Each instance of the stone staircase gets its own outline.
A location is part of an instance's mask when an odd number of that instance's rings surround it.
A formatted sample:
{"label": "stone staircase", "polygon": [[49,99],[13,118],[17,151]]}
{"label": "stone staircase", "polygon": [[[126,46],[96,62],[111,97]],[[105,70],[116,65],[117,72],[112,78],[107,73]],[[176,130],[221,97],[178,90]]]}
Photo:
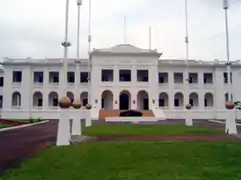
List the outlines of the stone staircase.
{"label": "stone staircase", "polygon": [[[104,118],[115,117],[119,117],[119,114],[124,111],[127,111],[125,110],[100,110],[99,113],[99,120],[105,121],[104,120],[106,119]],[[153,110],[136,110],[141,112],[143,113],[143,117],[154,117],[154,115],[152,111]]]}

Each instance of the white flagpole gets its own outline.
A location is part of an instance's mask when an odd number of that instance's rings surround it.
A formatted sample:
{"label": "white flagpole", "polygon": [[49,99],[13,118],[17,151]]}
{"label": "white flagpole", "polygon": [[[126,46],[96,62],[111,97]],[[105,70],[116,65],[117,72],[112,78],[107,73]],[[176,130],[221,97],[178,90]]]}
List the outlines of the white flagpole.
{"label": "white flagpole", "polygon": [[127,25],[126,15],[124,18],[124,44],[128,43],[127,42],[127,31],[126,33],[127,29],[126,31]]}
{"label": "white flagpole", "polygon": [[[187,0],[185,0],[185,17],[186,33],[185,39],[186,47],[186,60],[185,58],[186,65],[187,76],[186,78],[187,88],[188,100],[189,98],[189,91],[188,93],[189,89],[189,36],[188,32],[189,34],[188,29],[188,4]],[[189,99],[188,102],[187,104],[189,104]]]}
{"label": "white flagpole", "polygon": [[[76,70],[78,74],[78,77],[80,77],[80,67],[79,67],[81,62],[80,61],[79,53],[80,51],[79,45],[80,37],[80,8],[82,4],[82,0],[77,0],[78,13],[77,24],[77,44],[76,59]],[[77,82],[78,85],[80,82]],[[79,96],[78,98],[80,98]]]}
{"label": "white flagpole", "polygon": [[229,4],[228,0],[223,0],[223,8],[225,12],[225,22],[226,38],[226,51],[227,61],[226,65],[227,69],[228,90],[228,101],[232,101],[231,83],[231,69],[230,56],[229,41],[229,37],[228,20],[228,12]]}
{"label": "white flagpole", "polygon": [[88,78],[89,91],[88,94],[88,104],[89,104],[93,103],[91,101],[91,80],[92,64],[91,49],[92,36],[91,33],[91,19],[92,21],[91,17],[92,18],[91,14],[92,16],[92,4],[91,0],[89,0],[89,28],[88,43],[88,48],[89,62],[88,67],[89,65]]}
{"label": "white flagpole", "polygon": [[152,46],[152,29],[150,25],[149,27],[149,50],[151,50]]}
{"label": "white flagpole", "polygon": [[68,63],[68,47],[72,45],[70,44],[72,43],[68,42],[68,26],[69,10],[69,0],[66,0],[66,10],[65,25],[65,39],[63,43],[62,44],[63,48],[64,46],[64,69],[63,67],[64,73],[63,71],[64,75],[64,96],[67,96],[67,79]]}
{"label": "white flagpole", "polygon": [[185,16],[186,32],[185,40],[186,46],[186,57],[185,61],[186,65],[186,75],[187,77],[185,78],[186,86],[186,93],[188,102],[187,103],[185,106],[186,110],[186,122],[185,122],[187,126],[193,126],[193,123],[191,115],[191,108],[192,108],[190,104],[189,86],[189,43],[188,20],[188,0],[185,0]]}

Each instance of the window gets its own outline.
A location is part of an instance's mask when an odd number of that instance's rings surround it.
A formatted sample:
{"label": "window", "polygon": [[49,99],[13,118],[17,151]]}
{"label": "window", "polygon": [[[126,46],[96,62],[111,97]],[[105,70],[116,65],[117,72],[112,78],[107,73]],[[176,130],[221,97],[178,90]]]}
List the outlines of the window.
{"label": "window", "polygon": [[80,82],[83,83],[88,83],[88,72],[81,72],[80,75]]}
{"label": "window", "polygon": [[179,106],[179,99],[175,99],[174,102],[174,106],[177,107]]}
{"label": "window", "polygon": [[204,73],[204,77],[203,78],[204,84],[212,84],[213,82],[213,77],[212,73]]}
{"label": "window", "polygon": [[183,83],[183,73],[174,73],[174,83]]}
{"label": "window", "polygon": [[59,72],[49,72],[49,82],[52,83],[59,83]]}
{"label": "window", "polygon": [[206,108],[208,105],[208,101],[205,97],[204,104]]}
{"label": "window", "polygon": [[34,72],[34,82],[37,83],[43,83],[43,79],[44,77],[43,72]]}
{"label": "window", "polygon": [[198,73],[189,73],[189,82],[190,84],[194,83],[198,83]]}
{"label": "window", "polygon": [[137,81],[140,82],[148,82],[149,80],[149,71],[147,70],[137,70]]}
{"label": "window", "polygon": [[58,106],[58,98],[53,98],[53,106],[56,107]]}
{"label": "window", "polygon": [[193,83],[193,81],[192,77],[189,77],[189,83]]}
{"label": "window", "polygon": [[113,77],[113,70],[102,70],[102,73],[101,78],[102,82],[112,82],[114,78]]}
{"label": "window", "polygon": [[83,102],[83,106],[86,106],[88,103],[88,99],[86,98],[82,100]]}
{"label": "window", "polygon": [[164,107],[165,105],[165,100],[163,99],[159,99],[159,107]]}
{"label": "window", "polygon": [[194,106],[194,102],[193,99],[189,99],[189,104],[192,106]]}
{"label": "window", "polygon": [[158,74],[159,78],[159,83],[163,84],[164,83],[168,83],[168,73],[160,73]]}
{"label": "window", "polygon": [[[224,79],[224,83],[228,83],[228,76],[227,72],[224,72],[223,75]],[[230,78],[229,76],[230,80],[230,83],[232,83],[232,73],[230,73]]]}
{"label": "window", "polygon": [[4,107],[3,106],[3,97],[4,96],[0,95],[0,108]]}
{"label": "window", "polygon": [[233,101],[233,95],[231,93],[231,100],[229,100],[230,94],[226,93],[225,96],[225,102],[229,101]]}
{"label": "window", "polygon": [[122,82],[131,82],[131,70],[119,70],[119,81]]}
{"label": "window", "polygon": [[43,102],[42,98],[39,98],[37,101],[37,105],[38,107],[42,107],[43,106]]}
{"label": "window", "polygon": [[21,105],[21,94],[18,92],[14,92],[12,95],[12,106],[16,107],[20,107]]}
{"label": "window", "polygon": [[68,72],[67,75],[68,83],[75,83],[75,72]]}
{"label": "window", "polygon": [[22,72],[20,71],[13,71],[13,82],[16,83],[21,83],[22,81]]}
{"label": "window", "polygon": [[3,87],[4,83],[4,78],[2,77],[0,77],[0,87]]}
{"label": "window", "polygon": [[101,108],[104,109],[104,99],[102,97],[101,104]]}

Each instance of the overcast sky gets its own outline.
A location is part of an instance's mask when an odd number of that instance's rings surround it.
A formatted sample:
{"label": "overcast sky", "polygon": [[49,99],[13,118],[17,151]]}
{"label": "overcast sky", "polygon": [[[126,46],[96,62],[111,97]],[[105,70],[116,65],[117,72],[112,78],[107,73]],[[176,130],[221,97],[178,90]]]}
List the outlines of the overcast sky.
{"label": "overcast sky", "polygon": [[[93,20],[92,22],[93,48],[107,48],[115,45],[124,43],[124,16],[127,16],[127,43],[142,48],[148,48],[148,27],[152,25],[152,47],[163,53],[163,58],[184,59],[185,55],[185,45],[184,41],[185,33],[185,27],[184,0],[92,0],[92,11]],[[39,58],[52,57],[63,57],[63,49],[60,45],[64,38],[64,32],[65,0],[0,0],[0,57],[22,58],[27,57]],[[190,42],[190,58],[200,60],[225,59],[225,35],[224,12],[222,8],[222,0],[189,0],[189,20]],[[230,50],[232,60],[241,59],[241,0],[230,0],[229,18],[230,40]],[[75,57],[76,53],[76,34],[77,12],[76,0],[70,0],[70,11],[69,38],[72,45],[69,51],[70,57]],[[88,44],[87,40],[88,32],[88,0],[83,0],[83,5],[81,9],[81,56],[86,58]]]}

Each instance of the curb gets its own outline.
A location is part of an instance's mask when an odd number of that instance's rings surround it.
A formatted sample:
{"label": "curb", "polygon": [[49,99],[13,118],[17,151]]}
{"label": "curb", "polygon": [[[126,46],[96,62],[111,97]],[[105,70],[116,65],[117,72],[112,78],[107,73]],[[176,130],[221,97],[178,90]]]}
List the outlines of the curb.
{"label": "curb", "polygon": [[49,122],[49,120],[45,120],[47,121],[44,121],[36,123],[24,125],[17,126],[6,128],[0,129],[0,133],[1,132],[12,130],[18,129],[22,128],[29,127],[42,124]]}
{"label": "curb", "polygon": [[[225,124],[227,123],[223,121],[213,120],[209,120],[207,121],[212,122],[221,124]],[[241,126],[241,124],[236,123],[236,126]]]}

